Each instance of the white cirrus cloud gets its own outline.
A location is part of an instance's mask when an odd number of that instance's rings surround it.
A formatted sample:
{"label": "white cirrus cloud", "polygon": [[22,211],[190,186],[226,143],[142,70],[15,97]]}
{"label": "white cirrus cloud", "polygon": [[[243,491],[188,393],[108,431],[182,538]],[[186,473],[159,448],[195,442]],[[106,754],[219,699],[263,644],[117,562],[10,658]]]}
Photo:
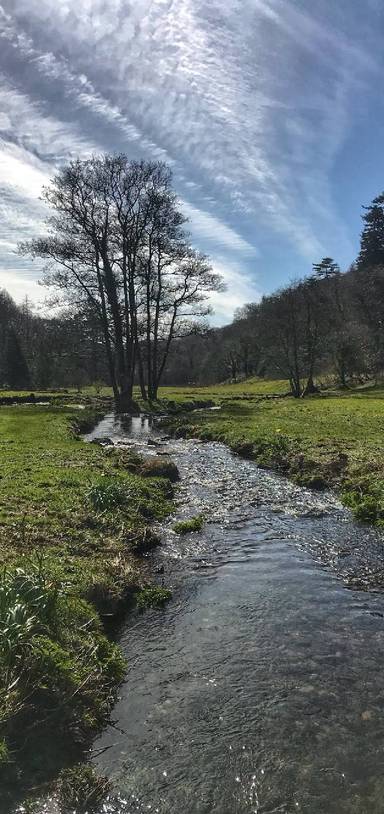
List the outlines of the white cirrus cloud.
{"label": "white cirrus cloud", "polygon": [[[94,150],[120,150],[168,161],[173,167],[176,186],[191,221],[191,231],[198,242],[215,257],[225,255],[226,263],[237,270],[237,288],[247,300],[254,290],[254,258],[258,256],[262,235],[291,244],[301,262],[315,259],[330,246],[337,245],[346,257],[352,252],[350,237],[334,201],[331,172],[351,126],[357,98],[363,98],[368,84],[381,73],[380,39],[373,24],[368,31],[365,11],[345,0],[307,5],[295,0],[179,0],[175,2],[138,0],[0,0],[1,46],[0,65],[6,77],[0,92],[0,129],[1,141],[0,179],[14,208],[26,209],[39,184],[39,174],[50,174],[58,164],[75,154],[85,155]],[[380,6],[371,0],[368,14],[379,15]],[[20,189],[24,183],[24,206],[20,200]],[[10,240],[10,222],[3,239]],[[8,194],[13,183],[14,197]]]}
{"label": "white cirrus cloud", "polygon": [[253,256],[257,254],[257,250],[255,246],[251,244],[243,238],[232,228],[217,218],[208,211],[205,211],[194,206],[185,200],[182,200],[182,206],[183,212],[189,220],[189,225],[193,234],[209,245],[209,244],[218,245],[232,252],[248,256]]}

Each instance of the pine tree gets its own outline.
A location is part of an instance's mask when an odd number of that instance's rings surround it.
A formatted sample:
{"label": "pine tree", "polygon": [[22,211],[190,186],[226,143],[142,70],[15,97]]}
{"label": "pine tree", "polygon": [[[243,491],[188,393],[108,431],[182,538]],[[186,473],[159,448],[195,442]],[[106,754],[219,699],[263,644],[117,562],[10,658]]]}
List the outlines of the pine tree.
{"label": "pine tree", "polygon": [[370,206],[364,207],[365,211],[363,219],[365,225],[361,234],[360,251],[357,261],[357,269],[360,271],[374,268],[378,266],[384,266],[384,193],[375,198]]}
{"label": "pine tree", "polygon": [[335,276],[340,274],[340,269],[337,263],[333,259],[329,257],[325,257],[318,263],[313,265],[313,272],[316,278],[324,279],[328,279]]}
{"label": "pine tree", "polygon": [[12,389],[26,389],[30,387],[31,383],[29,368],[21,347],[18,337],[14,328],[10,327],[7,333],[7,338],[5,351],[4,368],[4,379],[6,384]]}

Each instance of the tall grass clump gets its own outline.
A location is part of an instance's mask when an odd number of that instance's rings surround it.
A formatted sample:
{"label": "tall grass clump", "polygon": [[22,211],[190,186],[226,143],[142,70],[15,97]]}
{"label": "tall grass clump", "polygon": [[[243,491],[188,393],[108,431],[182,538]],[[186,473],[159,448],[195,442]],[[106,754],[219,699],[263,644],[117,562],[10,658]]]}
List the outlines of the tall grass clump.
{"label": "tall grass clump", "polygon": [[92,812],[100,810],[111,788],[110,782],[106,777],[99,775],[92,766],[85,764],[80,764],[73,767],[63,770],[59,776],[58,787],[58,798],[63,814],[69,814],[75,811],[79,814],[92,814]]}
{"label": "tall grass clump", "polygon": [[105,512],[117,507],[123,506],[127,501],[128,497],[127,486],[123,483],[118,481],[118,479],[104,478],[91,485],[87,493],[88,499],[93,509],[98,512]]}
{"label": "tall grass clump", "polygon": [[[19,782],[21,776],[27,783],[28,773],[38,778],[55,759],[60,766],[60,753],[86,741],[104,722],[114,700],[116,688],[124,676],[125,662],[118,648],[106,638],[102,630],[101,623],[94,608],[72,590],[70,584],[58,584],[41,558],[37,563],[29,562],[22,568],[4,569],[0,577],[0,797],[9,782]],[[16,779],[9,757],[10,753],[18,773]],[[56,740],[52,750],[52,738]]]}
{"label": "tall grass clump", "polygon": [[21,568],[11,571],[4,567],[0,577],[0,671],[1,691],[5,696],[5,700],[9,699],[9,694],[14,692],[21,679],[26,657],[31,648],[34,637],[39,634],[45,633],[56,624],[56,618],[59,594],[59,588],[53,581],[48,579],[39,560],[37,565],[33,564],[29,572]]}

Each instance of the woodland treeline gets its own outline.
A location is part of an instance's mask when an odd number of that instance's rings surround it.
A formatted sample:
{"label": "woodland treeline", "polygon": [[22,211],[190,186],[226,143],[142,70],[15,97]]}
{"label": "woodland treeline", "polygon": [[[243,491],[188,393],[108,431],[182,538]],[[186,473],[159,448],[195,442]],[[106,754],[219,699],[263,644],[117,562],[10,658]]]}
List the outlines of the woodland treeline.
{"label": "woodland treeline", "polygon": [[364,208],[360,251],[355,263],[343,274],[333,258],[326,257],[313,265],[311,274],[284,287],[256,303],[249,303],[239,310],[231,324],[220,329],[209,331],[205,336],[191,337],[175,348],[167,373],[170,383],[184,384],[190,382],[204,384],[228,380],[234,381],[254,375],[289,379],[293,396],[300,397],[316,390],[315,381],[330,381],[341,387],[384,376],[384,194],[374,199],[371,205]]}
{"label": "woodland treeline", "polygon": [[209,292],[223,288],[221,278],[214,273],[207,258],[192,249],[165,164],[130,161],[124,156],[106,156],[72,163],[60,171],[44,195],[53,212],[46,235],[21,248],[23,252],[49,261],[44,280],[56,291],[55,314],[52,318],[35,314],[27,302],[18,307],[5,292],[0,292],[0,384],[13,389],[112,385],[117,403],[123,408],[131,401],[133,384],[140,385],[143,397],[155,400],[159,384],[195,385],[238,380],[254,375],[289,379],[293,396],[300,397],[314,391],[319,381],[331,380],[341,388],[384,375],[384,193],[364,209],[360,251],[355,263],[344,273],[329,256],[314,264],[311,273],[259,301],[243,306],[231,324],[215,330],[207,326]]}
{"label": "woodland treeline", "polygon": [[108,371],[105,361],[100,328],[90,315],[77,312],[66,311],[52,318],[41,316],[35,312],[27,297],[21,306],[17,306],[7,292],[0,290],[0,386],[14,390],[37,389],[42,390],[56,388],[82,387],[93,383],[97,388],[108,381]]}

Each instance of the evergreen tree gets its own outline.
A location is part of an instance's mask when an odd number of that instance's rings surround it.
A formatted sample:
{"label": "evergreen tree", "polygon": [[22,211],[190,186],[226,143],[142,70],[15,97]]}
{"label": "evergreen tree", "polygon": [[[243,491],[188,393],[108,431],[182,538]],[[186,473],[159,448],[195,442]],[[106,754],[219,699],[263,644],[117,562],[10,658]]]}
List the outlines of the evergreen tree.
{"label": "evergreen tree", "polygon": [[374,268],[378,266],[384,266],[384,193],[375,198],[370,206],[364,207],[365,211],[363,219],[365,225],[361,234],[360,251],[357,261],[357,267],[358,271]]}
{"label": "evergreen tree", "polygon": [[28,365],[20,345],[18,337],[14,328],[10,327],[7,333],[7,338],[5,351],[4,368],[3,376],[6,384],[12,389],[26,389],[30,387],[31,383],[30,375]]}
{"label": "evergreen tree", "polygon": [[313,272],[316,278],[324,279],[328,279],[336,276],[340,274],[340,269],[337,263],[333,259],[329,257],[325,257],[318,263],[313,265]]}

